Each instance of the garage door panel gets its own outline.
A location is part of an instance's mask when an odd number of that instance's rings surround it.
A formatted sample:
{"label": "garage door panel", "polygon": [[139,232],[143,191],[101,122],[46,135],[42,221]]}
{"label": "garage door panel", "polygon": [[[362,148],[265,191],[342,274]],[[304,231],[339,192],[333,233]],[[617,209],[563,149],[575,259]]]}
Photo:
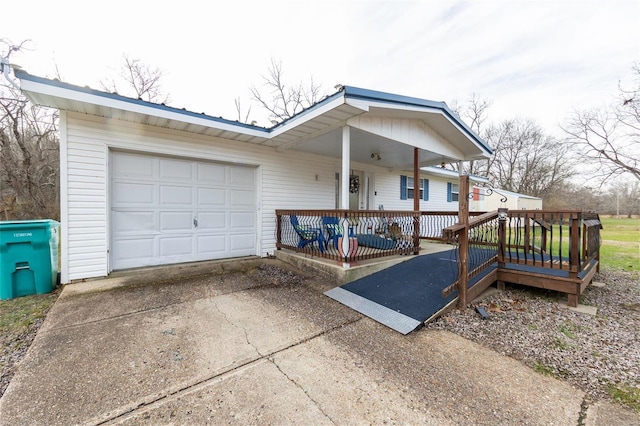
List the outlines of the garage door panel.
{"label": "garage door panel", "polygon": [[194,198],[193,195],[193,189],[189,186],[177,186],[162,184],[159,189],[160,195],[160,205],[185,205],[189,206],[193,205]]}
{"label": "garage door panel", "polygon": [[254,185],[255,181],[255,169],[246,167],[239,167],[235,168],[230,168],[230,185],[240,185],[245,186],[250,185]]}
{"label": "garage door panel", "polygon": [[164,181],[183,181],[192,182],[194,173],[193,169],[194,167],[192,161],[169,159],[160,159],[159,161],[160,179]]}
{"label": "garage door panel", "polygon": [[198,214],[198,231],[215,230],[223,230],[227,228],[227,214],[224,212],[204,212],[200,211]]}
{"label": "garage door panel", "polygon": [[185,236],[183,237],[159,237],[159,252],[159,257],[168,256],[185,255],[183,256],[191,255],[193,251],[193,240],[191,236]]}
{"label": "garage door panel", "polygon": [[114,261],[118,261],[132,259],[139,259],[148,258],[150,259],[154,257],[154,237],[137,236],[134,238],[123,238],[114,240],[112,250],[114,257]]}
{"label": "garage door panel", "polygon": [[198,196],[197,203],[198,206],[209,207],[214,206],[218,207],[222,207],[226,206],[227,202],[226,197],[226,190],[223,188],[198,188],[197,191]]}
{"label": "garage door panel", "polygon": [[226,235],[202,235],[197,237],[197,252],[200,254],[218,254],[225,253],[227,249],[227,239]]}
{"label": "garage door panel", "polygon": [[190,232],[193,227],[193,214],[190,210],[186,212],[159,212],[159,231],[162,232],[183,231]]}
{"label": "garage door panel", "polygon": [[255,249],[255,245],[256,235],[252,233],[253,234],[235,234],[230,236],[230,249],[233,251],[244,251],[252,249]]}
{"label": "garage door panel", "polygon": [[253,207],[255,204],[255,191],[250,190],[230,189],[230,207],[239,207],[244,206]]}
{"label": "garage door panel", "polygon": [[171,158],[143,154],[117,153],[111,155],[110,167],[111,209],[110,229],[111,233],[111,268],[115,269],[252,255],[256,254],[256,229],[257,225],[256,178],[255,168],[202,161]]}
{"label": "garage door panel", "polygon": [[154,230],[155,218],[154,220],[155,215],[153,211],[112,211],[112,232],[117,234],[121,233],[136,232],[151,232]]}
{"label": "garage door panel", "polygon": [[151,157],[133,154],[117,153],[112,153],[112,172],[114,176],[144,178],[150,179],[154,177],[155,163],[155,159]]}
{"label": "garage door panel", "polygon": [[197,168],[198,172],[197,173],[199,183],[205,183],[225,185],[227,184],[227,178],[226,178],[228,166],[220,164],[208,163],[198,163]]}
{"label": "garage door panel", "polygon": [[255,228],[255,213],[250,211],[240,212],[231,212],[230,217],[230,229],[245,228]]}
{"label": "garage door panel", "polygon": [[146,204],[150,205],[154,203],[154,190],[155,186],[151,183],[147,184],[127,182],[114,182],[112,185],[112,205],[116,206],[119,205],[129,205],[133,204],[137,205]]}

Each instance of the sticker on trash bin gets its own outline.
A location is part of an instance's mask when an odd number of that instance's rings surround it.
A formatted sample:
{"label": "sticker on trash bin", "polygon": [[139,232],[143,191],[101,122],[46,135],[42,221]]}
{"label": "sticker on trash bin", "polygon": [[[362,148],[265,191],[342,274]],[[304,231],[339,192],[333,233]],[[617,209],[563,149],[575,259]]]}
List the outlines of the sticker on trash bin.
{"label": "sticker on trash bin", "polygon": [[32,232],[23,232],[19,233],[14,233],[14,237],[31,237],[33,236]]}

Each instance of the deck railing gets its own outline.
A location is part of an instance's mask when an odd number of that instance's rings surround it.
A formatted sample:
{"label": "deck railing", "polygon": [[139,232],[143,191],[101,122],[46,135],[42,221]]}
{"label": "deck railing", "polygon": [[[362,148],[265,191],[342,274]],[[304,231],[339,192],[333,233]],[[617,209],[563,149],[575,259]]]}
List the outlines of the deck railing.
{"label": "deck railing", "polygon": [[445,240],[457,246],[457,252],[458,274],[457,279],[442,292],[442,296],[445,297],[457,290],[462,300],[466,300],[466,292],[469,282],[488,268],[494,267],[497,260],[500,246],[500,215],[497,211],[482,214],[471,219],[468,224],[460,223],[443,229],[442,233]]}
{"label": "deck railing", "polygon": [[[479,274],[489,268],[503,268],[509,264],[525,266],[530,273],[548,273],[552,270],[564,271],[567,278],[577,279],[582,272],[591,267],[594,260],[599,260],[600,234],[601,224],[597,214],[578,211],[554,211],[532,210],[509,211],[505,210],[487,213],[470,220],[468,224],[461,223],[445,228],[443,234],[446,240],[458,246],[457,257],[459,270],[457,279],[443,291],[443,298],[457,290],[461,305],[466,303],[469,284]],[[599,262],[595,262],[598,269]]]}
{"label": "deck railing", "polygon": [[570,277],[575,278],[579,273],[588,268],[591,262],[598,257],[600,244],[600,232],[601,225],[597,214],[570,210],[564,211],[522,210],[508,212],[505,225],[504,240],[504,249],[500,254],[500,263],[512,263],[535,267],[568,271]]}
{"label": "deck railing", "polygon": [[418,254],[420,247],[420,239],[443,241],[442,229],[458,222],[458,212],[426,212],[378,210],[363,211],[343,210],[276,210],[276,249],[287,249],[337,261],[341,263],[350,264],[363,260],[403,254]]}

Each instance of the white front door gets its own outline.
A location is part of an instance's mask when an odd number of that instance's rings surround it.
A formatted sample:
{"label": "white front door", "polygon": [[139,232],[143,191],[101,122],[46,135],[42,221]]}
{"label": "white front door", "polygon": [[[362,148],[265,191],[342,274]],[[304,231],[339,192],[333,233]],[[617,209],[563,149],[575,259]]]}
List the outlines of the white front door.
{"label": "white front door", "polygon": [[186,159],[119,152],[112,152],[110,156],[110,186],[111,234],[110,257],[112,270],[144,266],[254,255],[257,251],[256,168],[252,167]]}

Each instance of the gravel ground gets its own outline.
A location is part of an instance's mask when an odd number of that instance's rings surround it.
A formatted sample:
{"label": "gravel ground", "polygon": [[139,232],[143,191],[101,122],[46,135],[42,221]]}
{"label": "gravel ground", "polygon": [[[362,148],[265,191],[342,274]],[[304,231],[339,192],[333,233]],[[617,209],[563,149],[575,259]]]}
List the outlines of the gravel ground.
{"label": "gravel ground", "polygon": [[472,303],[471,307],[483,306],[491,316],[484,321],[474,309],[455,310],[428,325],[427,328],[451,331],[503,354],[519,360],[540,372],[553,375],[567,381],[586,392],[593,399],[608,398],[610,387],[634,387],[640,390],[640,282],[638,274],[619,272],[601,272],[593,281],[605,283],[604,287],[589,286],[580,298],[580,304],[598,307],[596,316],[572,311],[556,301],[566,300],[566,296],[557,292],[507,285],[506,291],[495,293]]}

